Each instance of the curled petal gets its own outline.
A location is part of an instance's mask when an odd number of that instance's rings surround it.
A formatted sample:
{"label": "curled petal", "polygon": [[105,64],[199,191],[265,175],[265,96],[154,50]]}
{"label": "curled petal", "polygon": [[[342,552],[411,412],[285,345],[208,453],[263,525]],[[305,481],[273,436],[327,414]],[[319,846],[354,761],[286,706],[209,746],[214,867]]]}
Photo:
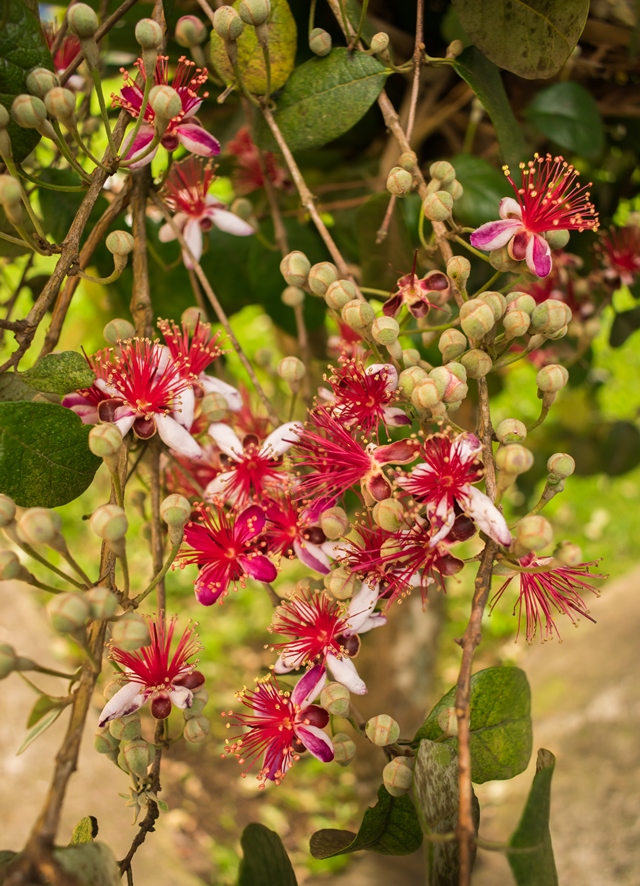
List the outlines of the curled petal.
{"label": "curled petal", "polygon": [[237,541],[244,544],[257,535],[263,530],[266,522],[266,518],[264,513],[260,507],[256,505],[252,505],[244,510],[238,517],[235,523],[235,533]]}
{"label": "curled petal", "polygon": [[136,418],[136,414],[127,407],[121,407],[116,410],[114,423],[118,428],[122,435],[124,437],[132,427]]}
{"label": "curled petal", "polygon": [[233,429],[223,422],[216,422],[209,425],[208,432],[209,435],[223,453],[236,462],[240,462],[243,449],[243,445]]}
{"label": "curled petal", "polygon": [[329,654],[326,659],[327,667],[335,680],[343,685],[352,693],[358,695],[368,694],[366,685],[359,675],[351,658],[346,658],[338,659],[335,655]]}
{"label": "curled petal", "polygon": [[174,225],[164,224],[159,230],[158,235],[160,242],[170,242],[176,239],[176,234],[174,231],[174,226],[181,232],[183,232],[186,224],[189,220],[189,216],[183,212],[179,212],[174,215],[172,221]]}
{"label": "curled petal", "polygon": [[[183,235],[186,243],[196,263],[199,263],[203,250],[203,235],[198,219],[189,219],[185,225]],[[191,268],[195,265],[188,253],[183,252],[183,260],[186,268]]]}
{"label": "curled petal", "polygon": [[298,725],[295,730],[297,736],[311,754],[323,762],[331,762],[334,757],[334,752],[332,742],[323,730],[318,727],[310,725]]}
{"label": "curled petal", "polygon": [[529,269],[539,277],[544,277],[549,275],[552,267],[551,248],[545,238],[537,234],[533,234],[530,238],[526,251],[526,262]]}
{"label": "curled petal", "polygon": [[237,236],[248,236],[255,233],[253,227],[234,213],[222,208],[216,207],[208,210],[207,214],[217,228],[227,233]]}
{"label": "curled petal", "polygon": [[511,543],[512,538],[506,522],[502,514],[485,494],[475,487],[469,486],[466,491],[466,502],[463,508],[467,514],[485,534],[501,545],[508,547]]}
{"label": "curled petal", "polygon": [[277,576],[277,570],[273,563],[264,555],[257,554],[250,557],[239,557],[238,561],[241,566],[248,575],[256,580],[264,582],[272,582]]}
{"label": "curled petal", "polygon": [[217,496],[223,494],[229,481],[234,476],[234,472],[228,471],[217,475],[214,479],[210,481],[204,491],[204,496],[206,500],[210,501]]}
{"label": "curled petal", "polygon": [[242,407],[242,399],[240,393],[236,388],[217,378],[202,373],[199,377],[199,382],[206,393],[218,393],[225,397],[228,407],[230,411],[239,411]]}
{"label": "curled petal", "polygon": [[322,574],[328,574],[330,571],[330,562],[328,557],[320,546],[306,542],[303,544],[296,539],[293,543],[294,552],[300,561],[309,568],[313,569]]}
{"label": "curled petal", "polygon": [[127,682],[120,690],[119,689],[104,707],[99,717],[98,726],[101,728],[107,723],[114,719],[122,717],[137,711],[145,702],[148,695],[141,691],[142,687],[140,683],[133,682]]}
{"label": "curled petal", "polygon": [[169,696],[172,703],[181,709],[190,709],[193,703],[193,691],[183,686],[178,686],[169,691]]}
{"label": "curled petal", "polygon": [[[131,134],[126,137],[121,148],[120,153],[128,161],[146,149],[152,141],[154,136],[154,131],[153,127],[147,124],[142,124],[132,144]],[[131,164],[130,168],[134,169],[141,168],[151,163],[156,154],[157,148],[142,159]]]}
{"label": "curled petal", "polygon": [[189,432],[170,416],[156,414],[154,418],[158,433],[160,437],[167,446],[179,454],[191,459],[198,459],[202,457],[202,451],[199,445],[194,439]]}
{"label": "curled petal", "polygon": [[174,418],[183,426],[187,429],[190,429],[194,422],[195,404],[195,396],[193,388],[188,388],[181,392],[180,397],[179,409],[174,409]]}
{"label": "curled petal", "polygon": [[318,664],[308,671],[297,683],[291,694],[291,700],[297,706],[303,709],[313,702],[327,683],[326,669]]}
{"label": "curled petal", "polygon": [[390,427],[397,427],[406,426],[411,424],[411,420],[401,408],[397,407],[383,407],[384,424]]}
{"label": "curled petal", "polygon": [[299,440],[305,428],[298,422],[288,422],[279,427],[266,437],[262,445],[260,451],[260,455],[266,455],[281,456],[294,444]]}
{"label": "curled petal", "polygon": [[500,201],[499,208],[499,214],[501,219],[522,219],[522,209],[519,203],[512,197],[505,197]]}
{"label": "curled petal", "polygon": [[354,595],[348,607],[349,629],[345,634],[360,633],[361,626],[366,622],[376,605],[379,595],[379,586],[376,584],[373,588],[364,583],[359,592]]}
{"label": "curled petal", "polygon": [[505,219],[486,223],[479,228],[471,235],[470,240],[472,246],[485,250],[491,250],[500,248],[506,245],[518,231],[522,229],[522,223],[518,220]]}
{"label": "curled petal", "polygon": [[175,132],[180,142],[186,149],[192,153],[200,156],[211,157],[220,153],[220,143],[209,133],[196,123],[183,123],[175,127]]}
{"label": "curled petal", "polygon": [[390,444],[377,447],[373,453],[373,458],[380,464],[405,464],[411,462],[417,457],[419,446],[417,441],[410,439],[403,439]]}

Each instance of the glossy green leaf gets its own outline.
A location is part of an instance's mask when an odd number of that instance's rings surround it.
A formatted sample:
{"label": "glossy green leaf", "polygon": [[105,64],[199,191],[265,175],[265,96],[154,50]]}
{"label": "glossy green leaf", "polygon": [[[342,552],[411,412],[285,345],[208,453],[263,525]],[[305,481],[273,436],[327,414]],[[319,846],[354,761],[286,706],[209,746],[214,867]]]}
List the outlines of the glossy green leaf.
{"label": "glossy green leaf", "polygon": [[413,259],[413,252],[411,248],[411,239],[404,217],[400,201],[396,201],[389,225],[387,237],[380,243],[376,243],[376,237],[387,211],[390,198],[389,192],[373,195],[358,211],[356,227],[362,262],[362,282],[364,286],[387,290],[391,293],[400,277],[411,270]]}
{"label": "glossy green leaf", "polygon": [[72,882],[88,886],[120,886],[121,878],[118,863],[113,852],[106,844],[95,841],[54,849],[54,857],[64,871],[71,875]]}
{"label": "glossy green leaf", "polygon": [[526,79],[541,79],[550,78],[561,69],[578,41],[586,22],[589,8],[589,0],[472,0],[451,0],[461,25],[475,45],[495,64]]}
{"label": "glossy green leaf", "polygon": [[[337,47],[327,57],[310,59],[295,70],[278,99],[274,117],[291,150],[296,151],[317,148],[341,136],[355,125],[377,99],[384,86],[389,71],[373,57],[349,52],[346,48]],[[258,117],[254,129],[254,139],[261,148],[278,151],[276,142],[262,117]]]}
{"label": "glossy green leaf", "polygon": [[[541,748],[538,752],[536,764],[536,774],[520,821],[509,841],[511,847],[519,849],[519,852],[508,853],[508,858],[517,886],[557,886],[558,882],[549,827],[551,782],[555,765],[555,756],[549,751]],[[530,848],[531,852],[521,851]]]}
{"label": "glossy green leaf", "polygon": [[80,353],[72,351],[66,351],[50,354],[39,360],[35,366],[21,374],[21,378],[27,381],[30,387],[42,392],[63,395],[84,388],[90,387],[95,379],[95,375],[88,365],[86,360]]}
{"label": "glossy green leaf", "polygon": [[24,740],[15,755],[20,755],[41,735],[58,719],[62,712],[63,708],[56,707],[38,721],[28,732]]}
{"label": "glossy green leaf", "polygon": [[[472,780],[477,783],[483,783],[490,780],[511,778],[523,771],[528,764],[532,750],[531,697],[530,689],[525,672],[515,667],[493,667],[481,671],[471,677],[470,705],[471,709],[470,728],[470,741],[472,765]],[[446,735],[439,722],[455,704],[455,686],[442,698],[430,713],[415,737],[416,743],[426,738],[448,744],[457,749],[457,738]]]}
{"label": "glossy green leaf", "polygon": [[[267,25],[269,33],[269,47],[271,74],[271,91],[275,92],[285,84],[294,67],[297,42],[297,28],[287,0],[271,0],[271,12]],[[263,95],[266,91],[266,69],[263,51],[258,43],[255,28],[246,25],[237,42],[238,54],[238,67],[245,87],[254,95]],[[223,40],[213,31],[211,35],[211,57],[215,68],[227,85],[235,82],[235,75],[227,55]],[[241,0],[236,0],[232,7],[238,11]]]}
{"label": "glossy green leaf", "polygon": [[554,143],[565,149],[589,157],[597,157],[602,151],[604,144],[604,132],[603,123],[595,100],[585,88],[574,82],[562,82],[536,93],[525,112],[528,119],[536,128]]}
{"label": "glossy green leaf", "polygon": [[22,507],[56,507],[77,498],[90,484],[101,460],[92,454],[88,447],[89,426],[83,424],[72,411],[58,405],[29,402],[2,402],[0,406],[0,491],[10,496]]}
{"label": "glossy green leaf", "polygon": [[494,126],[504,162],[515,169],[518,163],[527,159],[527,150],[519,124],[512,111],[498,68],[475,46],[469,46],[452,63],[453,69],[469,84],[487,112]]}
{"label": "glossy green leaf", "polygon": [[[0,16],[2,20],[0,31],[0,102],[9,110],[16,95],[27,93],[26,80],[29,70],[38,66],[53,70],[53,62],[38,19],[22,0],[4,0],[0,5]],[[11,121],[8,129],[11,140],[14,159],[20,163],[33,150],[40,140],[40,135],[34,130],[22,129]]]}
{"label": "glossy green leaf", "polygon": [[238,886],[297,886],[296,876],[286,851],[278,834],[259,823],[251,823],[244,830],[241,839],[243,857],[240,866]]}
{"label": "glossy green leaf", "polygon": [[357,835],[349,831],[333,829],[323,829],[313,835],[310,842],[310,850],[314,858],[327,858],[362,850],[367,850],[387,855],[401,855],[410,854],[420,848],[423,838],[422,831],[414,805],[408,795],[393,798],[382,785],[378,791],[378,803],[366,811]]}
{"label": "glossy green leaf", "polygon": [[61,703],[59,698],[41,695],[36,702],[30,713],[26,724],[29,729],[37,723],[48,713],[61,707]]}
{"label": "glossy green leaf", "polygon": [[513,191],[504,174],[482,158],[462,153],[451,160],[456,169],[457,178],[464,187],[464,193],[461,199],[455,202],[454,211],[456,220],[464,224],[475,228],[488,221],[498,219],[499,203],[504,196],[513,195]]}
{"label": "glossy green leaf", "polygon": [[614,348],[620,347],[635,332],[640,328],[640,307],[636,307],[616,314],[610,331],[609,344]]}
{"label": "glossy green leaf", "polygon": [[96,817],[88,814],[78,822],[74,828],[70,845],[79,845],[92,842],[98,834],[98,823]]}

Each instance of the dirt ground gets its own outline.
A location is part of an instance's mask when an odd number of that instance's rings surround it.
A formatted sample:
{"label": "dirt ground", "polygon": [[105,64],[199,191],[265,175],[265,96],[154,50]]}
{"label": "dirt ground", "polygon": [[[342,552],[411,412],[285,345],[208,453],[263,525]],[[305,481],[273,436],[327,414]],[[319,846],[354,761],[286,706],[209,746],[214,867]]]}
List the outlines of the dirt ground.
{"label": "dirt ground", "polygon": [[[552,793],[551,828],[560,882],[564,886],[638,886],[640,861],[640,687],[637,650],[640,625],[640,568],[624,578],[604,585],[603,597],[590,606],[598,625],[582,622],[578,630],[564,628],[564,644],[552,643],[524,650],[519,665],[525,669],[533,688],[534,748],[547,747],[558,757]],[[65,727],[59,722],[21,756],[14,755],[24,736],[23,726],[35,695],[18,676],[12,675],[2,683],[0,695],[0,849],[18,849],[25,838],[47,790],[53,759]],[[175,793],[187,800],[187,810],[177,809],[161,817],[157,832],[137,854],[135,886],[195,886],[215,882],[210,860],[211,832],[197,810],[211,805],[209,778],[194,775],[184,760],[170,760],[166,775],[168,790],[180,784]],[[101,824],[100,836],[121,857],[135,833],[124,815],[118,791],[127,791],[127,778],[92,750],[92,733],[88,729],[78,773],[72,779],[59,842],[67,842],[74,824],[86,814],[96,814]],[[48,633],[47,625],[27,586],[0,582],[0,641],[12,642],[24,656],[31,654],[45,664],[60,667],[54,640],[43,649],[32,645]],[[482,810],[481,833],[488,840],[503,841],[516,825],[532,778],[533,761],[528,771],[510,782],[494,782],[477,788]],[[413,886],[423,883],[421,854],[399,859],[359,852],[345,872],[331,879],[332,886]],[[508,886],[513,882],[505,859],[499,853],[479,852],[473,886]],[[53,692],[61,689],[53,679],[48,685]],[[306,879],[307,886],[327,881]]]}

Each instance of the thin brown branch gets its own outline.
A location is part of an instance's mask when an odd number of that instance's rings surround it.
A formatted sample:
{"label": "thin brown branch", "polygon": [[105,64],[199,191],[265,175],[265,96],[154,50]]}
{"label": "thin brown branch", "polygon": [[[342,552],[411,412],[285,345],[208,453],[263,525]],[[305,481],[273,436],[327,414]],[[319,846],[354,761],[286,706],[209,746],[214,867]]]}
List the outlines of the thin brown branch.
{"label": "thin brown branch", "polygon": [[133,287],[130,308],[136,330],[136,334],[141,337],[151,337],[153,333],[154,317],[150,294],[146,228],[146,217],[147,199],[151,185],[151,178],[150,167],[147,166],[132,173],[133,182],[131,199],[132,213],[132,230],[134,241],[134,246],[132,255],[133,265]]}
{"label": "thin brown branch", "polygon": [[[111,29],[126,13],[138,0],[124,0],[121,6],[107,19],[103,23],[98,29],[95,35],[96,42],[99,43],[102,39]],[[64,86],[83,61],[83,55],[80,51],[68,66],[60,77],[60,83]]]}
{"label": "thin brown branch", "polygon": [[414,69],[409,116],[406,129],[406,136],[408,141],[410,141],[415,119],[418,98],[420,85],[420,78],[423,58],[424,46],[423,42],[424,18],[424,0],[417,0],[415,43],[413,57]]}

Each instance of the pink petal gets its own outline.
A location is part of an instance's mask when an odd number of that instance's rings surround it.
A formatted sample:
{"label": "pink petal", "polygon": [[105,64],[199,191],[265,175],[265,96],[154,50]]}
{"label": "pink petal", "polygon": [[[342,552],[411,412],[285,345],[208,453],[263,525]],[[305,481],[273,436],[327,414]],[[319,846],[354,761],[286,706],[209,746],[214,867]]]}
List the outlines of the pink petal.
{"label": "pink petal", "polygon": [[237,540],[242,543],[245,543],[261,532],[264,528],[266,520],[265,514],[260,507],[256,505],[252,505],[244,510],[237,518],[235,524],[235,535]]}
{"label": "pink petal", "polygon": [[185,687],[181,687],[179,686],[169,691],[169,696],[173,704],[180,709],[187,709],[191,708],[193,701],[193,691]]}
{"label": "pink petal", "polygon": [[305,746],[312,755],[323,762],[331,762],[334,758],[334,753],[332,742],[323,730],[318,727],[310,725],[298,725],[295,729],[296,736]]}
{"label": "pink petal", "polygon": [[202,456],[202,451],[199,445],[194,439],[189,432],[170,416],[156,414],[154,418],[157,430],[160,437],[167,446],[179,454],[192,459],[200,459]]}
{"label": "pink petal", "polygon": [[107,723],[115,719],[127,715],[136,711],[145,703],[147,696],[143,690],[142,684],[135,682],[127,682],[121,689],[117,691],[104,707],[99,717],[98,726],[101,728]]}
{"label": "pink petal", "polygon": [[294,540],[293,547],[296,555],[301,562],[309,568],[314,570],[322,574],[328,574],[330,571],[330,563],[329,559],[319,546],[308,542],[301,544],[298,540]]}
{"label": "pink petal", "polygon": [[399,427],[409,425],[411,424],[411,420],[402,409],[395,407],[383,407],[383,420],[385,425],[392,427]]}
{"label": "pink petal", "polygon": [[526,262],[529,269],[539,277],[545,277],[550,273],[552,266],[551,250],[549,244],[543,236],[537,234],[533,234],[530,239],[526,252]]}
{"label": "pink petal", "polygon": [[160,241],[164,243],[172,241],[176,239],[176,235],[174,231],[172,226],[167,223],[161,226],[158,232],[158,237]]}
{"label": "pink petal", "polygon": [[251,557],[245,556],[238,557],[238,562],[243,570],[251,577],[256,580],[264,582],[272,582],[277,576],[277,570],[273,563],[265,556],[259,554]]}
{"label": "pink petal", "polygon": [[359,676],[352,659],[346,657],[339,660],[336,656],[329,654],[326,659],[327,667],[335,680],[345,686],[352,694],[361,695],[367,694],[367,688],[365,683]]}
{"label": "pink petal", "polygon": [[485,494],[475,487],[469,486],[466,490],[466,501],[463,506],[466,514],[472,519],[483,532],[498,543],[506,547],[510,546],[512,538],[506,522],[502,514]]}
{"label": "pink petal", "polygon": [[208,211],[208,214],[215,226],[224,232],[238,236],[248,236],[255,233],[254,228],[249,224],[234,213],[225,209],[215,208]]}
{"label": "pink petal", "polygon": [[137,415],[128,407],[121,407],[116,410],[115,416],[117,416],[114,423],[120,431],[123,437],[126,435],[133,425]]}
{"label": "pink petal", "polygon": [[398,373],[395,367],[391,364],[382,364],[373,364],[366,368],[365,373],[368,375],[372,375],[384,371],[386,378],[386,382],[385,389],[390,392],[396,390],[398,385]]}
{"label": "pink petal", "polygon": [[377,447],[373,454],[374,459],[381,464],[405,464],[414,460],[418,454],[418,445],[414,440],[408,439],[404,439],[390,444]]}
{"label": "pink petal", "polygon": [[319,694],[324,687],[327,681],[326,669],[318,664],[308,671],[297,683],[291,694],[291,699],[293,703],[303,709],[309,706]]}
{"label": "pink petal", "polygon": [[175,132],[181,144],[190,152],[200,156],[211,157],[220,153],[220,144],[215,138],[200,126],[194,123],[183,124],[183,123],[175,127]]}
{"label": "pink petal", "polygon": [[[147,148],[152,141],[154,136],[154,131],[153,127],[146,124],[142,124],[132,144],[131,141],[131,134],[125,138],[120,150],[120,155],[126,159],[130,160]],[[132,163],[130,167],[134,169],[143,167],[151,163],[157,151],[157,148],[139,161]]]}
{"label": "pink petal", "polygon": [[471,235],[470,239],[471,245],[477,248],[485,250],[491,250],[500,248],[504,246],[508,243],[518,230],[522,228],[522,223],[518,220],[511,220],[505,219],[486,223],[479,228]]}

